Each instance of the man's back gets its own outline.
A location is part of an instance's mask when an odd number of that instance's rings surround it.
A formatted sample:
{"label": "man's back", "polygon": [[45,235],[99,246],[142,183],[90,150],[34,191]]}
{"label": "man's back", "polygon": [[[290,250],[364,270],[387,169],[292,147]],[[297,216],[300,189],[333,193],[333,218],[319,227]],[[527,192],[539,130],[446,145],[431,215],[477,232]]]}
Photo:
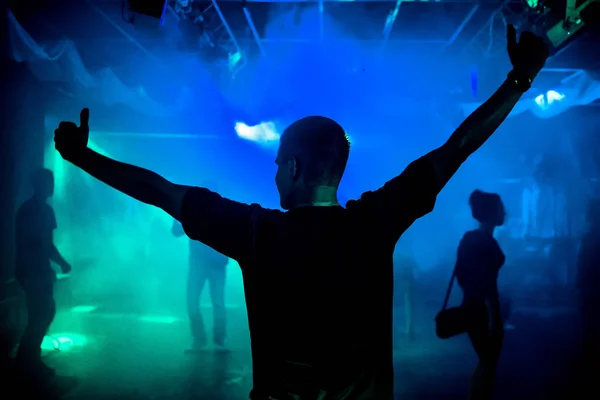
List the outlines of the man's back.
{"label": "man's back", "polygon": [[[367,390],[374,390],[374,380],[391,371],[392,262],[390,257],[394,246],[373,238],[380,238],[358,213],[338,207],[307,207],[292,210],[286,213],[268,211],[257,227],[254,259],[242,263],[253,342],[254,360],[259,363],[265,362],[264,370],[270,377],[264,383],[270,385],[275,382],[288,383],[287,391],[302,394],[306,381],[316,381],[316,389],[334,392],[351,389],[359,394]],[[255,374],[260,375],[262,368],[255,367]],[[256,381],[256,390],[264,384]]]}
{"label": "man's back", "polygon": [[[214,250],[210,247],[198,241],[190,240],[189,245],[189,260],[190,266],[197,268],[216,268],[221,269],[225,268],[228,262],[228,257]],[[174,221],[172,228],[172,234],[177,237],[185,235],[182,225],[178,221]]]}
{"label": "man's back", "polygon": [[[200,241],[239,262],[243,274],[253,355],[254,387],[252,398],[283,398],[290,393],[313,399],[325,391],[330,398],[393,399],[392,341],[393,251],[399,237],[415,220],[433,209],[437,192],[431,164],[423,158],[407,168],[403,174],[389,182],[380,190],[363,194],[360,200],[348,202],[347,209],[338,206],[324,207],[299,207],[285,213],[231,201],[205,189],[196,188],[190,189],[183,202],[181,223],[189,237]],[[410,190],[420,184],[419,192]]]}

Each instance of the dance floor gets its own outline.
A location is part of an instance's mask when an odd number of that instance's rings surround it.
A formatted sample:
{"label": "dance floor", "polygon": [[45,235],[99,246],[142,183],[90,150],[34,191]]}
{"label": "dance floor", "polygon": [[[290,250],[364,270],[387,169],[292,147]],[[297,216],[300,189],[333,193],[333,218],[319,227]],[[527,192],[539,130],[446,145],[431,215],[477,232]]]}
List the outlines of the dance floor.
{"label": "dance floor", "polygon": [[[194,355],[184,354],[190,340],[186,318],[159,312],[151,313],[127,312],[99,304],[82,304],[60,310],[43,345],[45,362],[56,369],[58,375],[51,389],[45,389],[45,397],[83,400],[118,399],[122,400],[229,399],[247,399],[251,384],[251,362],[245,308],[233,305],[228,308],[229,320],[228,352],[210,348]],[[497,399],[558,399],[570,398],[565,393],[570,362],[569,348],[573,346],[573,316],[529,313],[514,317],[515,330],[506,331],[505,348],[498,374]],[[397,340],[395,354],[396,398],[421,400],[464,399],[476,359],[466,336],[444,341],[436,340],[431,333],[433,326],[423,315],[414,341]],[[210,322],[211,310],[207,306],[204,317]],[[13,393],[14,398],[21,398],[18,386]]]}

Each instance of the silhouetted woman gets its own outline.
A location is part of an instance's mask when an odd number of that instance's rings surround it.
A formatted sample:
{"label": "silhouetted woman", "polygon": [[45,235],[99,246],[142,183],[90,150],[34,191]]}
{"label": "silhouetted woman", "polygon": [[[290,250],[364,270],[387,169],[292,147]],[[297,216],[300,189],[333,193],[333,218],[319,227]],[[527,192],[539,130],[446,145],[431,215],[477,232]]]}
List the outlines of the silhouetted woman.
{"label": "silhouetted woman", "polygon": [[504,224],[505,210],[501,198],[496,194],[476,190],[470,195],[469,202],[473,217],[480,223],[479,228],[465,233],[459,245],[456,268],[456,278],[463,292],[463,306],[472,311],[472,324],[468,334],[479,359],[477,367],[473,375],[469,396],[471,400],[491,399],[493,390],[496,369],[501,350],[504,330],[500,310],[497,283],[498,274],[505,261],[505,256],[493,235],[495,228]]}

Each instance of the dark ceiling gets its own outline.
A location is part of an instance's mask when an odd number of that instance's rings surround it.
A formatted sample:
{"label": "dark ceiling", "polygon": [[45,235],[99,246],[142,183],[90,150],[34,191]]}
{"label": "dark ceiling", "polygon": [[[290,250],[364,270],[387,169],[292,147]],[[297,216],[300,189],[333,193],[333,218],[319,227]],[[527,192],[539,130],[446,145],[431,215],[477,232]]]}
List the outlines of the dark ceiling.
{"label": "dark ceiling", "polygon": [[[431,55],[429,65],[422,68],[424,75],[443,75],[443,65],[480,65],[480,74],[484,77],[497,75],[500,68],[496,57],[484,61],[484,54],[493,53],[503,55],[505,25],[498,19],[503,15],[508,23],[522,23],[524,6],[521,0],[496,1],[442,0],[433,2],[425,1],[406,1],[401,4],[398,14],[385,46],[387,52],[406,51],[418,51]],[[140,59],[159,63],[168,45],[158,20],[147,17],[136,17],[131,24],[129,12],[123,10],[124,0],[15,0],[12,8],[19,21],[35,39],[49,40],[66,36],[74,41],[86,66],[91,69],[108,66],[115,71],[127,70],[123,80],[132,85],[139,84],[126,61],[134,54]],[[292,46],[298,46],[319,40],[328,41],[339,40],[328,36],[327,26],[303,37],[266,37],[265,26],[270,14],[283,8],[312,9],[316,21],[320,16],[314,2],[269,2],[220,0],[218,3],[236,38],[245,51],[258,54],[259,47],[251,31],[243,10],[244,6],[249,10],[265,53]],[[327,1],[322,4],[328,16],[353,34],[353,40],[359,40],[374,48],[381,48],[384,41],[382,33],[386,17],[395,6],[396,2],[366,1],[343,2]],[[600,70],[599,33],[595,28],[550,59],[539,80],[550,86],[577,69]],[[182,70],[171,74],[181,81],[187,80]],[[445,89],[449,92],[455,90],[456,82],[450,81]],[[199,8],[207,8],[211,2],[197,2]],[[184,51],[196,51],[188,47]]]}

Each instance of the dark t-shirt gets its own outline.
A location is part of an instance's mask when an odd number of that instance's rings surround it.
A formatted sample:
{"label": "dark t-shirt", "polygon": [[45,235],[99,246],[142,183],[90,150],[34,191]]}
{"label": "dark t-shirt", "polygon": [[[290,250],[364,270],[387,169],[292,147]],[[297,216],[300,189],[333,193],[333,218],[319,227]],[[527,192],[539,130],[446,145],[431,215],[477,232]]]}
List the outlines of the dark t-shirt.
{"label": "dark t-shirt", "polygon": [[31,283],[35,282],[42,283],[53,281],[57,276],[51,267],[50,260],[51,252],[53,244],[53,232],[57,227],[55,215],[51,207],[46,203],[37,199],[29,199],[22,204],[17,212],[16,221],[16,278],[22,283]]}
{"label": "dark t-shirt", "polygon": [[464,301],[480,301],[491,298],[497,298],[498,294],[497,281],[499,271],[504,264],[505,260],[505,256],[496,240],[492,235],[481,230],[475,230],[465,233],[459,245],[458,249],[456,269],[456,277],[459,284],[463,291]]}
{"label": "dark t-shirt", "polygon": [[207,246],[200,242],[194,241],[190,241],[189,256],[189,260],[190,266],[202,268],[206,268],[222,270],[227,266],[228,258],[220,253]]}
{"label": "dark t-shirt", "polygon": [[191,188],[185,196],[182,211],[182,223],[187,235],[238,261],[242,270],[249,321],[253,362],[253,398],[272,397],[278,399],[290,392],[314,400],[319,392],[326,392],[331,399],[393,399],[392,339],[393,251],[398,238],[417,219],[433,210],[438,191],[434,167],[427,157],[414,162],[401,174],[376,191],[364,193],[359,200],[347,202],[347,207],[304,207],[285,212],[234,202],[206,189]]}
{"label": "dark t-shirt", "polygon": [[[228,262],[228,258],[222,254],[214,250],[208,246],[198,241],[191,240],[189,246],[189,261],[190,267],[199,268],[212,268],[221,269],[225,268]],[[183,228],[180,224],[176,222],[173,227],[172,231],[176,236],[180,236],[184,234]]]}

